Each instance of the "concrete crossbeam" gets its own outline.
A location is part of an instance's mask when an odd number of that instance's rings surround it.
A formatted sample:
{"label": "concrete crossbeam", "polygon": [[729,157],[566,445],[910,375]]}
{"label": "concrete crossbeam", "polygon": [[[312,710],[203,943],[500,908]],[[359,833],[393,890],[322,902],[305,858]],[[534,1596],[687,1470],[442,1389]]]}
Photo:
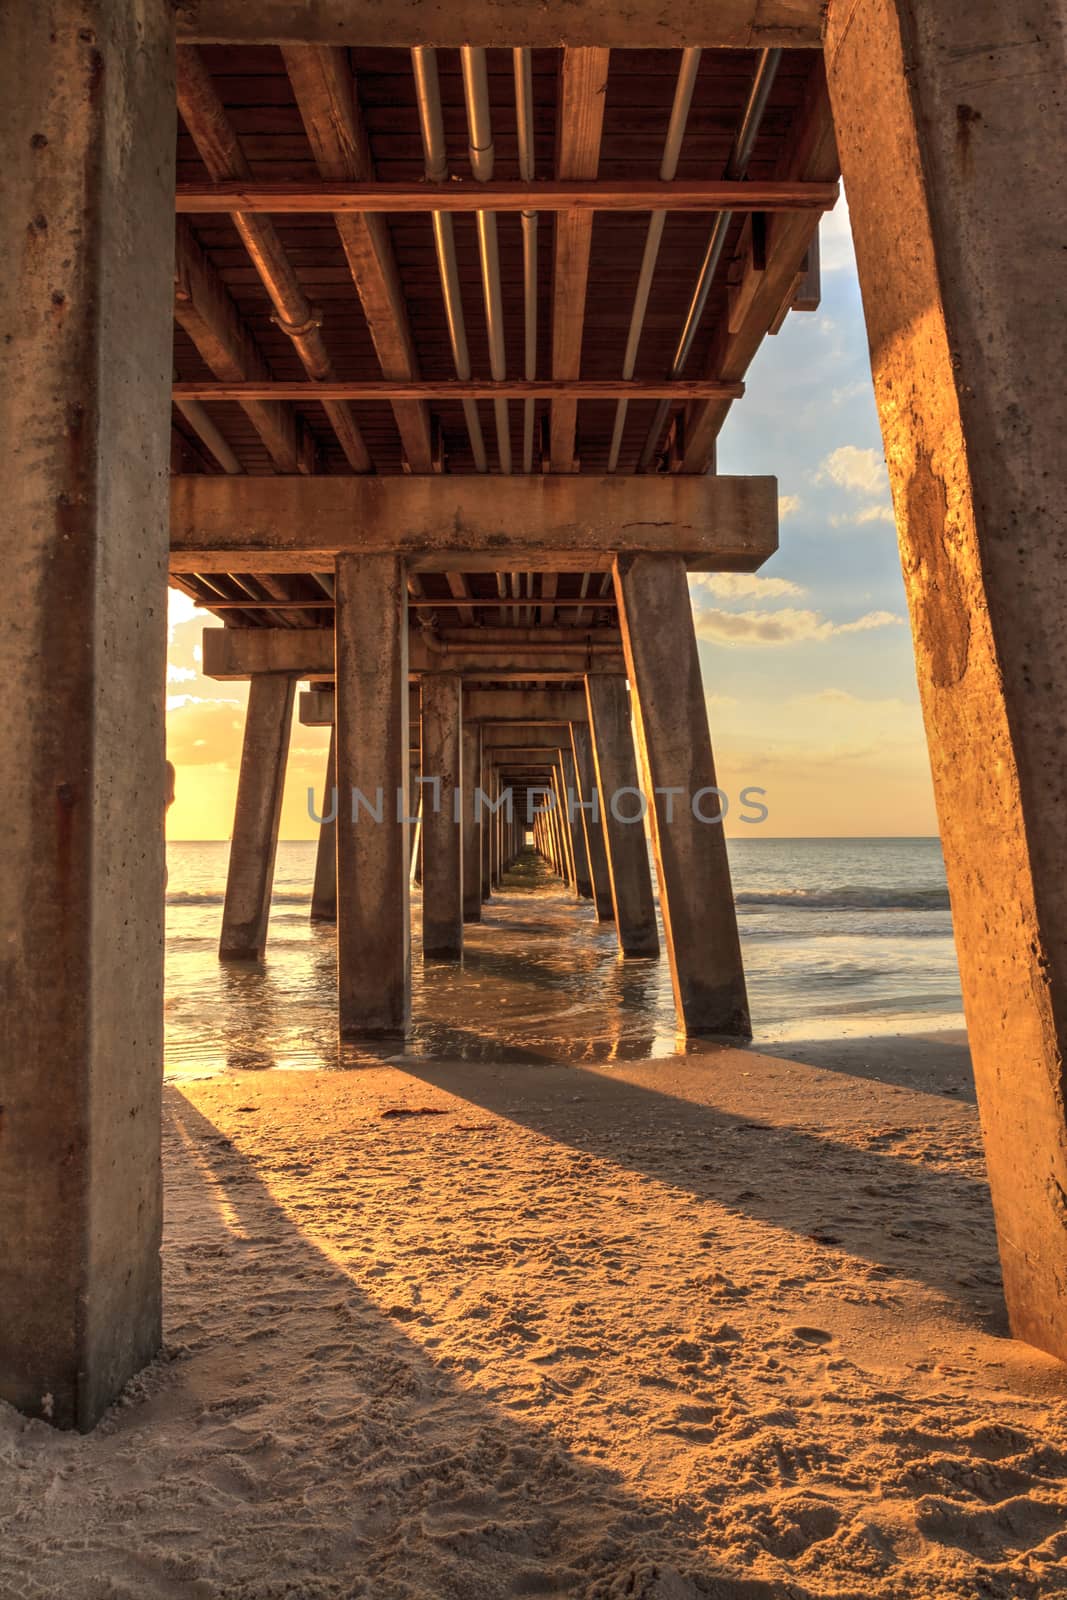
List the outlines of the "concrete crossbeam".
{"label": "concrete crossbeam", "polygon": [[188,475],[171,479],[171,570],[175,573],[243,572],[276,574],[331,569],[338,554],[389,554],[403,557],[410,571],[491,571],[508,568],[554,572],[610,570],[615,553],[655,552],[681,555],[692,570],[756,571],[777,549],[777,481],[774,477],[685,476],[602,477],[571,475],[533,477],[427,476],[367,476],[275,477]]}

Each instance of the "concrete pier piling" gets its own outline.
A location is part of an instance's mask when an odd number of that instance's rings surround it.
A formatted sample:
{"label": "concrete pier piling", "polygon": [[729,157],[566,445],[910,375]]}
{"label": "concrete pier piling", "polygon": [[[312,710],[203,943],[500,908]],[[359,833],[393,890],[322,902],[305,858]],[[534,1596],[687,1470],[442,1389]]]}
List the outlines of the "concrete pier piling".
{"label": "concrete pier piling", "polygon": [[639,784],[631,723],[630,699],[624,676],[603,674],[586,677],[589,717],[598,789],[604,808],[604,831],[614,914],[621,953],[626,957],[646,957],[659,955],[659,941],[643,818],[645,804]]}
{"label": "concrete pier piling", "polygon": [[4,823],[0,886],[2,1141],[0,1148],[0,1396],[28,1415],[87,1430],[160,1344],[160,1102],[163,1044],[164,725],[175,124],[173,13],[163,0],[57,0],[48,6],[10,5],[0,21],[0,141],[4,173],[0,275],[0,405],[5,451],[0,518],[4,579],[0,597],[0,655],[4,676],[0,778]]}
{"label": "concrete pier piling", "polygon": [[1067,126],[1063,113],[1063,12],[1056,0],[1041,0],[1011,18],[991,0],[870,1],[860,8],[832,7],[826,41],[827,79],[852,226],[908,599],[1009,1315],[1015,1335],[1067,1360],[1067,1092],[1067,895],[1064,888],[1065,747],[1067,568],[1062,555],[1067,456],[1063,448],[1065,335],[1062,301]]}
{"label": "concrete pier piling", "polygon": [[407,586],[403,560],[390,555],[338,556],[336,570],[337,771],[340,800],[337,823],[339,1031],[343,1037],[402,1035],[409,1021],[411,994],[408,831],[409,731]]}
{"label": "concrete pier piling", "polygon": [[455,674],[427,674],[422,681],[422,748],[428,782],[425,786],[422,835],[424,855],[422,937],[424,955],[441,959],[460,959],[463,951],[464,891],[463,864],[464,829],[456,819],[464,788],[461,679]]}
{"label": "concrete pier piling", "polygon": [[250,684],[237,797],[228,870],[219,953],[223,960],[256,960],[264,955],[294,702],[295,681],[282,675],[260,674]]}
{"label": "concrete pier piling", "polygon": [[659,888],[660,907],[679,1020],[687,1033],[748,1038],[751,1028],[723,823],[723,796],[718,792],[684,561],[674,556],[639,556],[615,561],[615,586],[635,712],[634,723]]}
{"label": "concrete pier piling", "polygon": [[588,722],[573,721],[569,724],[574,759],[577,790],[581,805],[581,826],[584,834],[590,870],[591,887],[598,920],[604,922],[613,920],[614,913],[606,845],[602,797],[597,788],[594,756]]}
{"label": "concrete pier piling", "polygon": [[331,724],[331,729],[324,787],[324,798],[318,837],[310,914],[311,922],[336,922],[337,912],[336,812],[340,805],[336,779],[336,729]]}

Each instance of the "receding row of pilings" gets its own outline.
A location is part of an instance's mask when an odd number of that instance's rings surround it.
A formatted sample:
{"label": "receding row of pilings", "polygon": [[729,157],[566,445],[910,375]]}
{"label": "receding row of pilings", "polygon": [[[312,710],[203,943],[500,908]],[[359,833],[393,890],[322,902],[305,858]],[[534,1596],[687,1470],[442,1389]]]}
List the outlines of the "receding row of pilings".
{"label": "receding row of pilings", "polygon": [[[593,901],[599,922],[615,924],[621,958],[657,957],[660,947],[645,825],[647,813],[680,1030],[749,1038],[749,1013],[685,569],[676,557],[639,557],[616,577],[625,594],[624,637],[633,682],[616,670],[589,671],[581,688],[482,688],[451,672],[423,674],[415,687],[400,673],[384,697],[363,670],[301,696],[301,722],[331,727],[311,913],[316,922],[338,922],[339,1029],[344,1037],[402,1033],[410,1020],[410,882],[422,885],[422,955],[439,961],[462,958],[464,923],[476,922],[529,833],[577,898]],[[219,953],[230,960],[255,960],[264,953],[296,679],[266,672],[252,677]],[[403,563],[359,559],[354,605],[375,605],[374,653],[395,656],[381,625],[404,610],[395,597]],[[362,706],[347,729],[346,701]],[[344,657],[340,598],[338,661]]]}
{"label": "receding row of pilings", "polygon": [[[32,1415],[87,1427],[160,1344],[163,781],[168,430],[171,415],[175,124],[173,7],[160,0],[57,0],[2,8],[0,123],[5,182],[0,260],[5,455],[0,670],[4,682],[0,899],[3,1119],[0,1143],[0,1395]],[[1012,1330],[1067,1358],[1067,895],[1064,888],[1066,601],[1063,296],[1063,13],[1057,0],[1010,8],[990,0],[835,0],[818,7],[831,109],[815,118],[788,163],[794,173],[840,151],[905,572]],[[406,633],[394,623],[398,570],[338,561],[339,785],[403,784],[408,728],[399,725]],[[339,918],[345,972],[360,975],[385,940],[396,1016],[403,1016],[407,860],[373,854],[362,876],[355,829],[339,830]],[[737,44],[768,8],[658,7],[653,37],[663,46]],[[649,750],[676,774],[686,756],[663,740],[649,672],[632,674]],[[683,909],[701,917],[728,898],[705,880],[664,905],[676,951],[686,947]],[[555,42],[612,42],[575,34],[590,7],[553,8],[525,6]],[[743,327],[717,350],[717,373],[743,372],[755,350]],[[359,8],[294,3],[292,38]],[[697,455],[723,419],[712,403],[685,420],[685,447]],[[433,37],[444,45],[449,25],[468,28],[468,8],[438,7]],[[361,1024],[366,1002],[346,979],[342,1016]],[[606,31],[641,9],[599,7]],[[665,26],[673,15],[700,18],[696,38]],[[508,28],[523,6],[494,7],[493,28]],[[227,7],[251,29],[266,7]],[[770,219],[769,257],[792,223]],[[754,293],[781,297],[768,271]],[[375,39],[381,6],[363,7]],[[724,16],[741,32],[715,37]],[[688,836],[671,835],[672,862]]]}
{"label": "receding row of pilings", "polygon": [[[404,660],[407,629],[404,562],[398,558],[352,556],[337,563],[337,673],[334,687],[301,696],[301,720],[332,727],[310,915],[338,925],[339,1031],[344,1037],[402,1034],[411,1018],[409,885],[421,882],[423,955],[432,959],[461,959],[465,923],[476,922],[528,834],[577,896],[593,901],[599,922],[614,922],[622,958],[653,958],[661,953],[645,823],[647,817],[680,1031],[748,1038],[749,1015],[713,757],[684,562],[675,556],[639,556],[616,563],[615,579],[627,673],[591,662],[581,688],[482,688],[455,672],[423,673],[412,688]],[[220,950],[225,959],[258,959],[264,952],[295,686],[292,674],[256,673],[251,681]]]}

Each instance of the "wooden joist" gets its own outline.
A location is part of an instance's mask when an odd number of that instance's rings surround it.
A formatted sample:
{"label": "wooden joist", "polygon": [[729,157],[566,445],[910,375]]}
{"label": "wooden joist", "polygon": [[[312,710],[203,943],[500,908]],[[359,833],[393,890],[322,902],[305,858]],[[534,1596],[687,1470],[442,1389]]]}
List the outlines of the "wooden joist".
{"label": "wooden joist", "polygon": [[777,480],[772,477],[686,476],[629,477],[580,475],[528,477],[436,476],[269,478],[190,475],[171,480],[171,568],[177,573],[330,571],[338,553],[391,551],[405,556],[412,571],[608,571],[616,552],[653,551],[681,554],[693,570],[755,570],[777,549]]}
{"label": "wooden joist", "polygon": [[[311,379],[329,379],[335,374],[316,318],[272,222],[261,217],[234,213],[233,222],[274,305],[277,324],[290,336],[294,348]],[[213,180],[247,180],[252,174],[238,138],[197,49],[185,45],[177,50],[177,87],[179,112]],[[325,402],[327,414],[351,468],[356,472],[369,472],[373,466],[357,424],[345,401]]]}
{"label": "wooden joist", "polygon": [[[344,50],[289,45],[282,53],[318,169],[324,179],[366,185],[374,176],[368,138],[360,116],[353,79]],[[415,380],[420,375],[404,296],[385,218],[377,213],[360,214],[336,211],[334,219],[384,377],[388,380]],[[393,409],[408,464],[412,472],[425,473],[433,471],[433,448],[430,415],[424,400],[395,397]]]}
{"label": "wooden joist", "polygon": [[[558,100],[557,153],[557,180],[576,180],[587,183],[597,175],[602,134],[610,50],[598,48],[568,48],[563,51]],[[583,331],[594,213],[568,210],[556,217],[552,309],[552,376],[556,379],[577,379],[580,374]],[[556,399],[551,406],[549,455],[552,473],[576,472],[575,447],[577,401],[570,397]],[[529,209],[543,209],[538,202]]]}
{"label": "wooden joist", "polygon": [[[661,211],[674,213],[826,211],[834,206],[839,191],[837,183],[808,181],[648,180],[596,181],[595,171],[575,180],[411,182],[407,183],[358,181],[181,183],[177,186],[176,205],[178,213],[209,214],[332,214],[336,217],[371,217],[384,213],[403,214],[437,212],[475,213],[481,210],[515,213],[532,210],[580,216],[588,228],[592,214]],[[581,162],[576,148],[572,166],[591,165],[590,143]],[[591,141],[595,130],[586,128],[586,138]],[[321,144],[317,129],[312,148]],[[318,159],[326,177],[326,162]],[[295,51],[286,51],[287,62]]]}
{"label": "wooden joist", "polygon": [[[175,266],[175,320],[190,337],[202,359],[220,381],[271,383],[271,373],[252,335],[241,319],[224,284],[200,247],[188,223],[179,218],[176,233]],[[263,442],[278,473],[301,472],[303,464],[295,415],[290,407],[270,398],[245,399],[240,402]]]}
{"label": "wooden joist", "polygon": [[[752,274],[750,253],[746,261],[746,294],[742,311],[725,326],[721,325],[711,348],[707,370],[722,380],[742,379],[767,333],[774,327],[782,308],[792,302],[807,254],[817,233],[818,215],[798,212],[767,217],[762,271]],[[840,170],[822,61],[814,67],[805,106],[798,116],[797,132],[787,151],[783,178],[788,181],[835,183]],[[692,402],[687,410],[683,432],[684,448],[678,469],[683,473],[704,474],[714,457],[715,442],[731,403],[723,398]]]}
{"label": "wooden joist", "polygon": [[[642,399],[738,399],[745,393],[741,382],[723,383],[713,379],[679,380],[514,380],[494,382],[449,380],[406,382],[379,380],[344,382],[175,382],[173,391],[175,400],[230,401],[279,400],[313,402],[327,400],[413,402],[432,400],[553,398],[559,396],[593,400],[607,400],[623,397]],[[429,463],[423,470],[433,470]]]}

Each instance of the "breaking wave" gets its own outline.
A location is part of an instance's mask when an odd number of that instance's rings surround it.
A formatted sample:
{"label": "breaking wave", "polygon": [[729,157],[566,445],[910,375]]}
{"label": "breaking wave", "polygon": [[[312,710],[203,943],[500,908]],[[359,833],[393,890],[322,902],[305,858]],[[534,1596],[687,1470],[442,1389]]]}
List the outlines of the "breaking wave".
{"label": "breaking wave", "polygon": [[845,886],[834,889],[820,890],[786,889],[770,891],[749,891],[738,893],[735,898],[737,907],[781,907],[805,910],[949,910],[948,890],[943,887],[916,889],[901,887]]}

